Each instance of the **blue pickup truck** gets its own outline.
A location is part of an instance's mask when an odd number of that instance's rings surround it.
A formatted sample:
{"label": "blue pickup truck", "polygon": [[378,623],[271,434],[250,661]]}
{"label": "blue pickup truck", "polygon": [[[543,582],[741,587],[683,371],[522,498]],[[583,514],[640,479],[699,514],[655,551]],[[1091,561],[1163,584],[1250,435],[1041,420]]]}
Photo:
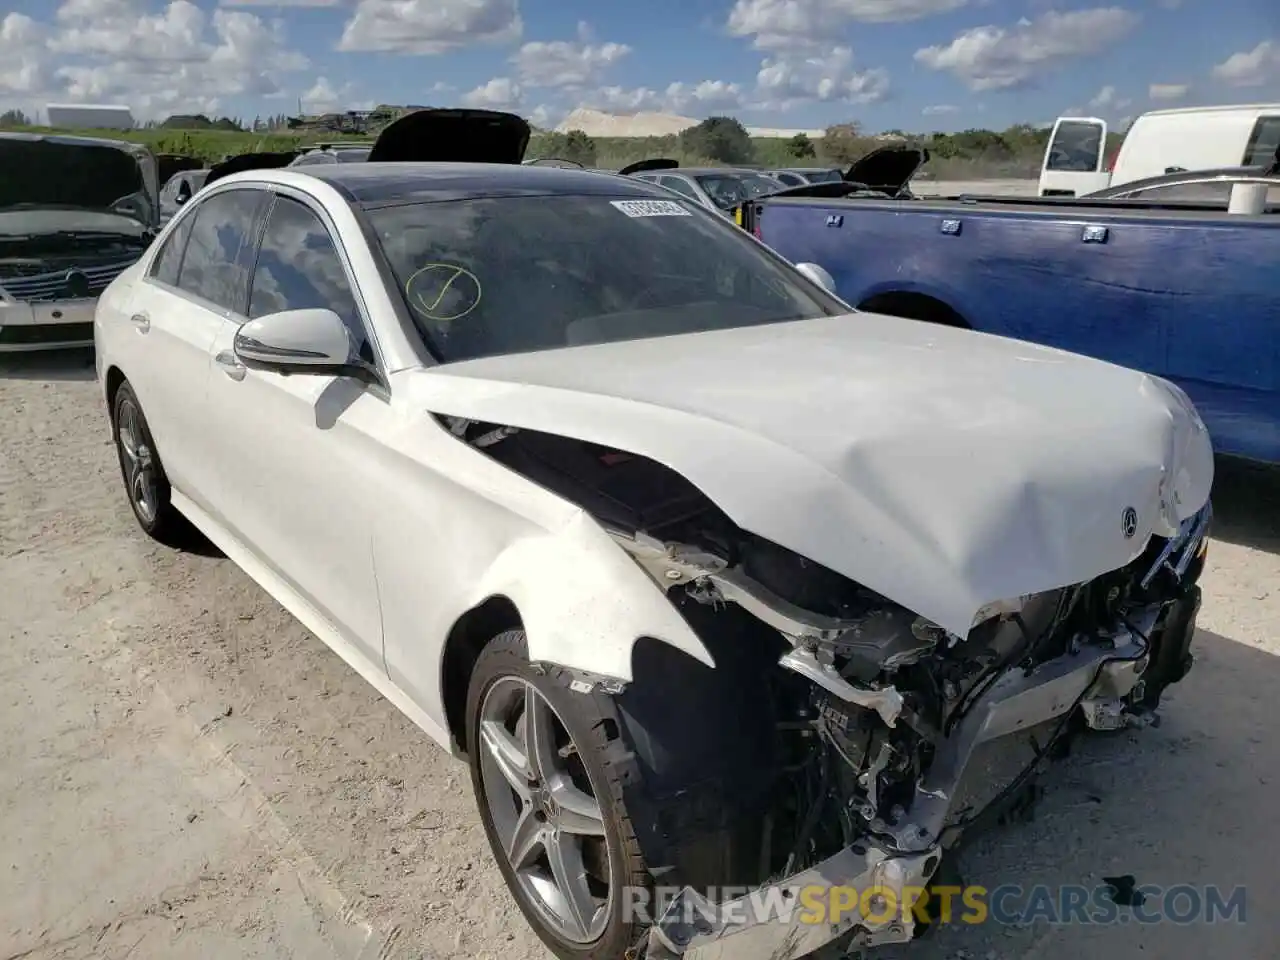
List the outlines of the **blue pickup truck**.
{"label": "blue pickup truck", "polygon": [[[839,296],[859,309],[971,329],[1045,344],[1151,372],[1178,383],[1194,400],[1220,453],[1280,464],[1280,216],[1227,214],[1225,207],[1174,202],[994,197],[906,200],[882,182],[871,189],[847,184],[847,197],[805,195],[806,187],[754,201],[742,212],[740,223],[791,263],[814,263],[830,273]],[[904,186],[921,159],[898,170]]]}

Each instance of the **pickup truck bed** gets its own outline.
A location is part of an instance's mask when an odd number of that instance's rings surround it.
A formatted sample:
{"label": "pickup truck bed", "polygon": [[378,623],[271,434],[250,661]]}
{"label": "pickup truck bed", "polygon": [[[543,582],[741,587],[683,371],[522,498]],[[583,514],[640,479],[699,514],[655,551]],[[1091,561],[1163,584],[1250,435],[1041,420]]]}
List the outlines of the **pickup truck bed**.
{"label": "pickup truck bed", "polygon": [[859,308],[1028,340],[1078,352],[1167,377],[1182,386],[1196,403],[1221,453],[1280,463],[1280,218],[1271,215],[1241,216],[1188,204],[1008,198],[879,200],[775,197],[756,202],[744,224],[791,263],[814,262],[832,274],[840,297]]}

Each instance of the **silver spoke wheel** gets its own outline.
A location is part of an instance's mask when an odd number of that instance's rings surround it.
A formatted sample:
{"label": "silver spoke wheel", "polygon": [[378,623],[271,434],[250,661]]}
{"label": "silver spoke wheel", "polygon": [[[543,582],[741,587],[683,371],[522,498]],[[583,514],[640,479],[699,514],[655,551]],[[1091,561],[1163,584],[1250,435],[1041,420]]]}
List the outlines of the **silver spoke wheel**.
{"label": "silver spoke wheel", "polygon": [[158,509],[155,462],[152,452],[145,439],[140,412],[131,400],[125,400],[119,407],[117,430],[118,443],[128,494],[139,515],[147,522],[155,521]]}
{"label": "silver spoke wheel", "polygon": [[495,830],[523,892],[562,938],[581,945],[597,940],[605,930],[615,889],[601,810],[574,741],[549,701],[529,681],[507,676],[490,686],[481,706],[479,763],[487,807]]}

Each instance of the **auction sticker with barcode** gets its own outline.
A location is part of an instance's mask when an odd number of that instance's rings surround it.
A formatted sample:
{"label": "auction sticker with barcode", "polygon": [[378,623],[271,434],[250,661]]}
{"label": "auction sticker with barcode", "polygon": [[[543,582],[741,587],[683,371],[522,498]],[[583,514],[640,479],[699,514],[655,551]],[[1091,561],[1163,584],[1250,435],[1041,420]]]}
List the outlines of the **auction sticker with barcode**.
{"label": "auction sticker with barcode", "polygon": [[659,200],[620,200],[609,202],[616,208],[628,216],[633,218],[644,217],[671,216],[691,216],[690,212],[682,204],[673,201]]}

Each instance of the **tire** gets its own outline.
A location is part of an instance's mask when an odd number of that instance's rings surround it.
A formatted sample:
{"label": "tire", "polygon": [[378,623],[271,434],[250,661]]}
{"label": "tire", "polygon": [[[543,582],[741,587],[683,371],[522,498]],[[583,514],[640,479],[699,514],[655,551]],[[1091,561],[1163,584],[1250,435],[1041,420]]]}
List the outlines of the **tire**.
{"label": "tire", "polygon": [[[475,794],[485,832],[505,880],[526,919],[550,951],[561,960],[619,960],[641,942],[652,919],[626,905],[639,903],[635,891],[650,891],[651,881],[623,800],[622,785],[633,758],[618,734],[620,728],[612,698],[602,693],[579,694],[569,689],[570,676],[555,667],[536,668],[529,662],[524,630],[511,630],[494,637],[482,651],[473,672],[468,691],[466,721],[467,750]],[[578,844],[586,874],[596,881],[607,870],[609,895],[592,911],[578,909],[577,917],[591,912],[596,926],[580,923],[575,931],[536,890],[541,889],[518,876],[504,839],[513,835],[512,824],[524,811],[548,831],[576,811],[576,794],[541,791],[551,797],[548,812],[540,813],[548,799],[535,788],[533,801],[523,801],[494,757],[495,724],[500,724],[514,737],[509,743],[524,749],[526,755],[545,755],[522,739],[530,689],[551,709],[557,735],[553,761],[570,774],[569,789],[586,787],[597,802],[602,837],[581,838],[574,833],[593,818],[572,821],[575,828],[559,834],[571,844]],[[533,845],[535,861],[525,860],[531,870],[550,877],[550,845]],[[601,894],[598,881],[590,893]],[[569,798],[568,807],[556,802]]]}
{"label": "tire", "polygon": [[[171,489],[140,404],[130,384],[126,381],[117,389],[112,406],[112,422],[114,429],[116,450],[127,498],[138,524],[148,536],[168,546],[182,546],[190,532],[189,524],[171,503]],[[140,475],[140,471],[145,471],[147,479]]]}

